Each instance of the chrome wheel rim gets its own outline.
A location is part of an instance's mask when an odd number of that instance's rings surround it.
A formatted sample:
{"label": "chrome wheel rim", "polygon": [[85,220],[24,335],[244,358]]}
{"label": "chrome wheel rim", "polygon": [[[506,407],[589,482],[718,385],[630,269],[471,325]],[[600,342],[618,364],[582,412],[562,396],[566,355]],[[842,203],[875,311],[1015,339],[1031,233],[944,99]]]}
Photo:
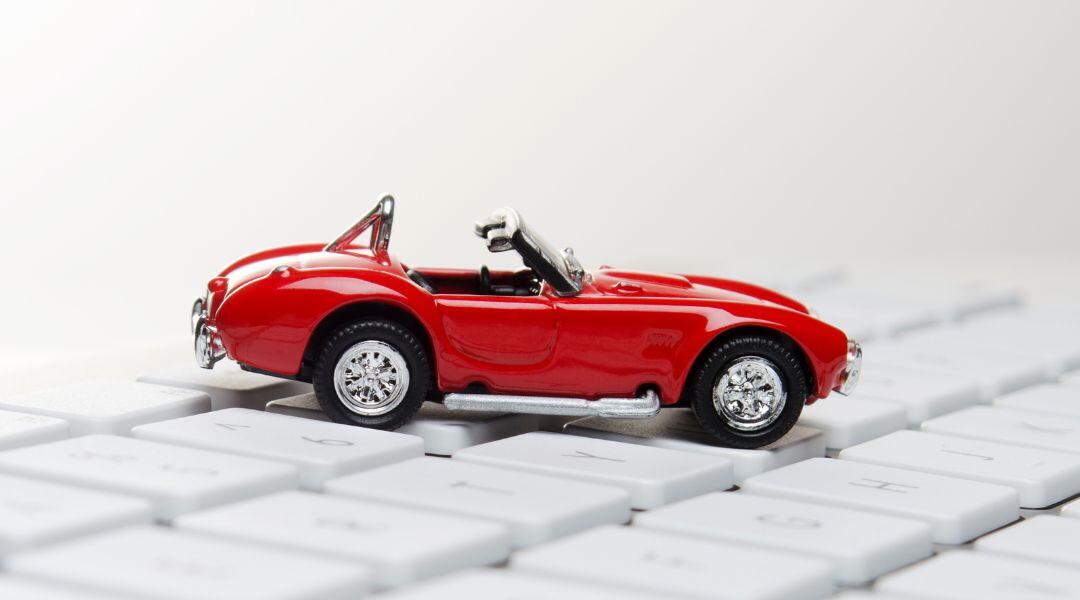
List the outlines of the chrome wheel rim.
{"label": "chrome wheel rim", "polygon": [[713,403],[718,413],[730,427],[740,431],[755,431],[766,427],[774,422],[780,415],[786,403],[786,393],[781,375],[775,364],[765,358],[754,356],[746,356],[735,360],[721,373],[713,389]]}
{"label": "chrome wheel rim", "polygon": [[334,372],[335,389],[339,399],[348,410],[362,416],[377,416],[390,412],[403,401],[409,385],[409,371],[403,355],[390,345],[379,341],[365,341],[354,345],[344,352],[338,360]]}

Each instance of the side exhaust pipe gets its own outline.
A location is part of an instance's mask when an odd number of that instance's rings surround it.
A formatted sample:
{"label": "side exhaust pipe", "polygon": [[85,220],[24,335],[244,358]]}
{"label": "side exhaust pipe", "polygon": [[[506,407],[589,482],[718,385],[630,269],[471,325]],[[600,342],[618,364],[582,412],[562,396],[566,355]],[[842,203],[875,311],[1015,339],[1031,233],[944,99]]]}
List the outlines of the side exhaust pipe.
{"label": "side exhaust pipe", "polygon": [[647,390],[641,396],[629,398],[616,397],[591,400],[581,398],[479,394],[459,394],[453,393],[445,395],[444,404],[451,411],[483,411],[563,416],[594,416],[611,418],[640,419],[652,418],[660,411],[660,397],[654,390]]}

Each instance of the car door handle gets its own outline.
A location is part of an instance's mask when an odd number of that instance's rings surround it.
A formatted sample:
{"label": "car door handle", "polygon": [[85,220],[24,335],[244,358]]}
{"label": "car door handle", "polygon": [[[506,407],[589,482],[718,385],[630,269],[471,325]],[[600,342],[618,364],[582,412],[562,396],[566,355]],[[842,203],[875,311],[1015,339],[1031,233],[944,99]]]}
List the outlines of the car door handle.
{"label": "car door handle", "polygon": [[614,286],[614,288],[617,292],[630,294],[642,292],[643,288],[639,284],[623,281],[619,281]]}

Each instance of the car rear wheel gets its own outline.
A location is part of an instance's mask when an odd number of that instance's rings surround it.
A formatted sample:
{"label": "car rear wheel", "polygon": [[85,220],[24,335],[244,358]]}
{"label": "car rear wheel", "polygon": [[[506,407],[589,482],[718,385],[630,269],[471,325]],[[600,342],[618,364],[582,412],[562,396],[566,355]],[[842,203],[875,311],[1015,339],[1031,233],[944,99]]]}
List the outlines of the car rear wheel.
{"label": "car rear wheel", "polygon": [[711,351],[690,382],[690,404],[702,428],[726,445],[739,448],[754,448],[767,445],[783,437],[795,424],[810,392],[801,361],[793,349],[775,340],[759,336],[749,335],[726,341]]}
{"label": "car rear wheel", "polygon": [[407,423],[421,406],[433,384],[433,374],[425,348],[410,330],[391,320],[366,320],[350,324],[329,337],[324,344],[313,373],[312,381],[317,399],[324,412],[335,422],[382,429],[395,429]]}

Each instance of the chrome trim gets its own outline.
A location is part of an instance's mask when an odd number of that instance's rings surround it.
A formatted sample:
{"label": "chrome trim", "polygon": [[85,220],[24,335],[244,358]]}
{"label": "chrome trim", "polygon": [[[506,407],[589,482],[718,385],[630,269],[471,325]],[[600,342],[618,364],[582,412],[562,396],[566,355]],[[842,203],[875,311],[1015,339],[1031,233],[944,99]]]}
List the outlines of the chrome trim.
{"label": "chrome trim", "polygon": [[404,399],[410,383],[409,371],[404,356],[390,345],[380,341],[366,340],[352,346],[338,359],[333,376],[335,391],[344,408],[361,416],[370,417],[386,414],[398,407]]}
{"label": "chrome trim", "polygon": [[371,249],[376,256],[383,260],[387,256],[392,227],[395,201],[392,195],[387,194],[382,196],[374,208],[366,215],[335,240],[324,247],[324,252],[339,252],[347,248],[353,240],[370,227],[374,227],[371,240]]}
{"label": "chrome trim", "polygon": [[718,414],[728,426],[739,431],[751,432],[760,430],[772,424],[781,414],[786,404],[787,396],[779,369],[770,360],[757,356],[745,356],[737,359],[726,368],[717,379],[713,391],[713,405]]}
{"label": "chrome trim", "polygon": [[200,297],[195,300],[192,306],[190,317],[190,333],[194,336],[199,321],[206,318],[205,307],[206,303],[204,298]]}
{"label": "chrome trim", "polygon": [[579,398],[509,395],[471,394],[450,393],[445,396],[444,403],[447,409],[454,411],[486,411],[564,416],[594,416],[612,418],[639,419],[651,418],[660,411],[660,397],[654,390],[646,390],[640,397],[613,397],[590,400]]}
{"label": "chrome trim", "polygon": [[226,357],[226,352],[217,334],[216,328],[206,323],[201,317],[195,328],[194,349],[196,362],[201,368],[212,369],[216,363]]}
{"label": "chrome trim", "polygon": [[848,345],[845,368],[841,373],[834,391],[846,396],[851,394],[854,390],[859,380],[861,373],[863,354],[860,343],[850,340]]}

